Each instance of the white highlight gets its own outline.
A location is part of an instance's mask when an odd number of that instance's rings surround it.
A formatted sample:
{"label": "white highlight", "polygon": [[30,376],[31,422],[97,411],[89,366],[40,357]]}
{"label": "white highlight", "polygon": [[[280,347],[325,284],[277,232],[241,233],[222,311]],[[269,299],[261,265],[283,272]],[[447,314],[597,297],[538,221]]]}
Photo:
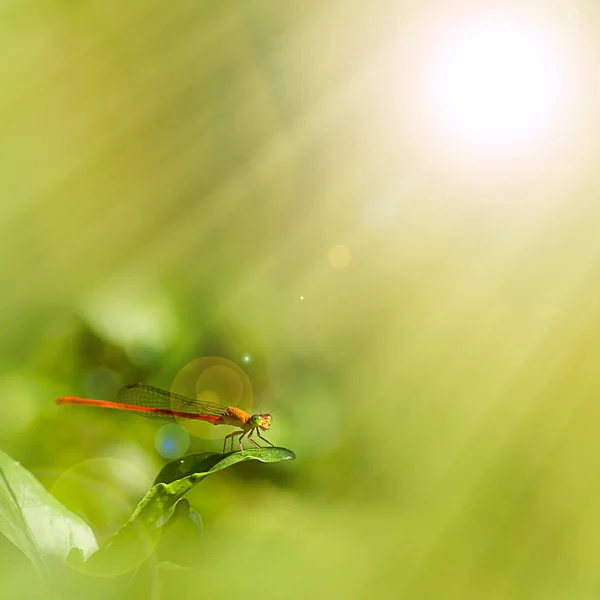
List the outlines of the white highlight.
{"label": "white highlight", "polygon": [[512,16],[495,14],[472,18],[439,31],[437,39],[431,40],[424,70],[424,83],[423,96],[425,115],[436,134],[472,153],[482,152],[491,154],[535,149],[556,132],[566,111],[570,86],[567,52],[549,28],[544,28],[541,23]]}

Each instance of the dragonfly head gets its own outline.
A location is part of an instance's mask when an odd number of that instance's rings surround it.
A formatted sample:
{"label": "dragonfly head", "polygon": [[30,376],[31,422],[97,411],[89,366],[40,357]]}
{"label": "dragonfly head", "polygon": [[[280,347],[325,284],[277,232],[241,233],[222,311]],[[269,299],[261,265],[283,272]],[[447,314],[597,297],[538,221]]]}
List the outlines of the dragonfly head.
{"label": "dragonfly head", "polygon": [[263,430],[267,430],[271,427],[272,418],[270,414],[255,414],[250,417],[250,422],[253,427],[257,427]]}

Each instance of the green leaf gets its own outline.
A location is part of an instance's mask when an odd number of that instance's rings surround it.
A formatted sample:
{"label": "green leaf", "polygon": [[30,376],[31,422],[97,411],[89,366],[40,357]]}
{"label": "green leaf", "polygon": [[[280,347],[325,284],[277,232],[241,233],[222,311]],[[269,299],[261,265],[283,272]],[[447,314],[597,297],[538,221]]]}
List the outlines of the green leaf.
{"label": "green leaf", "polygon": [[[256,460],[267,463],[272,463],[295,459],[295,453],[284,448],[261,448],[227,454],[205,453],[192,454],[169,463],[161,470],[152,487],[138,504],[129,520],[85,565],[86,572],[102,575],[111,575],[133,569],[140,565],[154,549],[160,535],[162,528],[176,511],[176,505],[183,495],[206,477],[240,462],[248,460]],[[186,505],[181,505],[182,510]]]}
{"label": "green leaf", "polygon": [[48,492],[34,476],[9,456],[0,451],[0,532],[4,535],[27,555],[41,574],[48,576],[48,562],[55,558],[65,561],[70,554],[87,558],[97,550],[98,546],[93,532],[83,519],[66,508]]}
{"label": "green leaf", "polygon": [[188,455],[165,465],[155,480],[154,485],[142,501],[137,506],[130,520],[141,519],[146,525],[151,526],[187,492],[206,477],[240,462],[248,460],[256,460],[267,463],[272,463],[295,459],[295,454],[290,450],[283,448],[246,449],[244,453],[236,452],[224,455],[215,453],[201,453]]}
{"label": "green leaf", "polygon": [[156,561],[163,562],[175,563],[179,566],[189,566],[190,561],[193,561],[201,550],[202,532],[202,520],[200,514],[193,509],[186,498],[181,498],[169,512],[169,518],[161,528],[161,535],[156,550]]}
{"label": "green leaf", "polygon": [[162,483],[169,484],[173,482],[199,473],[205,476],[246,460],[257,460],[267,463],[273,463],[296,459],[295,454],[290,450],[284,448],[274,447],[273,448],[247,449],[243,453],[235,452],[226,454],[208,453],[191,454],[171,462],[164,466],[155,479],[155,484]]}
{"label": "green leaf", "polygon": [[249,449],[243,452],[235,452],[224,455],[207,453],[192,454],[167,464],[160,472],[151,491],[157,489],[157,493],[153,498],[148,497],[138,505],[132,518],[142,518],[147,522],[154,522],[159,514],[167,510],[194,486],[207,476],[247,460],[256,460],[267,463],[272,463],[295,459],[295,455],[291,450],[275,447],[273,448]]}

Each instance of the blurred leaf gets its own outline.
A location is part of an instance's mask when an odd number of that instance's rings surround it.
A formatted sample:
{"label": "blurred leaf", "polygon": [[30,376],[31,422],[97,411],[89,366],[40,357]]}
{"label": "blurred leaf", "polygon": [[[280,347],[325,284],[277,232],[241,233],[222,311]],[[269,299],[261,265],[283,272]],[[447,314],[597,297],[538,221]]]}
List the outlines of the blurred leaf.
{"label": "blurred leaf", "polygon": [[25,553],[43,576],[47,577],[49,571],[47,559],[58,558],[64,561],[69,555],[87,558],[97,550],[98,546],[93,532],[84,520],[67,509],[50,494],[32,474],[6,454],[0,451],[0,530],[5,536]]}
{"label": "blurred leaf", "polygon": [[[184,494],[207,476],[246,460],[256,460],[267,463],[272,463],[295,459],[295,454],[286,448],[261,448],[232,453],[225,455],[214,453],[203,453],[193,454],[169,463],[161,470],[152,487],[137,506],[128,522],[95,554],[86,562],[84,570],[89,573],[103,576],[121,574],[140,566],[153,550],[162,532],[163,527],[175,514],[177,519],[189,504],[187,502],[179,507],[178,502]],[[188,510],[189,519],[193,519],[193,514]]]}
{"label": "blurred leaf", "polygon": [[163,569],[166,571],[186,571],[191,570],[191,568],[182,566],[177,564],[170,561],[164,561],[156,565],[158,569]]}
{"label": "blurred leaf", "polygon": [[202,532],[202,520],[200,514],[191,507],[189,501],[185,498],[181,498],[169,512],[169,518],[162,529],[162,533],[157,548],[157,558],[159,562],[171,563],[180,567],[187,566],[194,561],[201,549],[200,545]]}

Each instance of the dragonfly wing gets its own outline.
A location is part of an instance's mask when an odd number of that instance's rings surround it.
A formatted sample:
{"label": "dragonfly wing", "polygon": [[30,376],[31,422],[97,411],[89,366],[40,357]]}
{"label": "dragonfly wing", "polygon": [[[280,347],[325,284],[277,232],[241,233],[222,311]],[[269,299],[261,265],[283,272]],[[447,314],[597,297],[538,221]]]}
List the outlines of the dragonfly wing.
{"label": "dragonfly wing", "polygon": [[171,420],[185,418],[193,419],[202,415],[220,417],[226,414],[227,407],[214,403],[201,401],[168,391],[142,384],[132,384],[123,387],[118,393],[117,402],[128,406],[129,410],[150,418],[165,420]]}

